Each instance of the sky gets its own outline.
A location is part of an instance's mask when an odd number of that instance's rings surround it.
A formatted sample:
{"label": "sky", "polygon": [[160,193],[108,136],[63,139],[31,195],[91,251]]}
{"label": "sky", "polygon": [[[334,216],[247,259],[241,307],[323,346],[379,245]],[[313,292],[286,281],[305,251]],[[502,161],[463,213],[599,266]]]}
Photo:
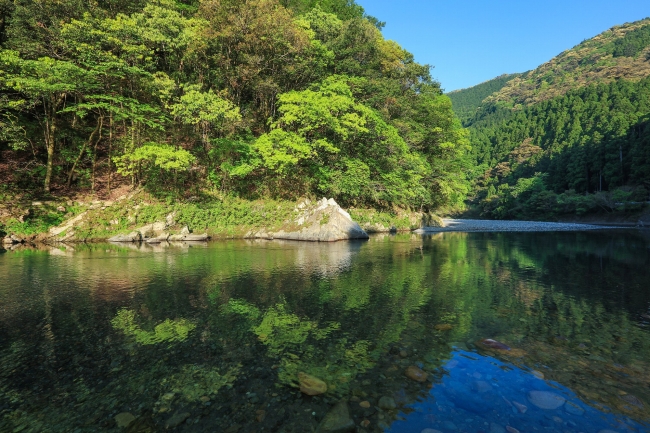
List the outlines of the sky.
{"label": "sky", "polygon": [[533,69],[564,51],[616,25],[639,20],[650,16],[650,0],[424,0],[355,0],[371,15],[386,23],[383,33],[385,38],[393,40],[413,54],[417,63],[433,65],[432,76],[439,81],[446,92],[470,87],[505,73],[523,72]]}

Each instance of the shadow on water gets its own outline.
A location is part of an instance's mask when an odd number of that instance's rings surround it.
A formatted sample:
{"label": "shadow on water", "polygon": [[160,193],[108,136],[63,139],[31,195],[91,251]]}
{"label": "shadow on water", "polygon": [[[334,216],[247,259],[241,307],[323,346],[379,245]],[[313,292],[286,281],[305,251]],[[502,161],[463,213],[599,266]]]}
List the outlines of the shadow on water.
{"label": "shadow on water", "polygon": [[[548,428],[560,431],[643,431],[649,418],[650,391],[650,292],[650,242],[635,232],[600,232],[579,233],[444,233],[428,236],[378,235],[365,242],[318,244],[284,241],[230,241],[199,245],[123,246],[103,244],[37,250],[17,249],[0,257],[0,431],[226,431],[231,433],[261,431],[312,432],[341,398],[347,401],[351,420],[359,431],[419,432],[424,429],[499,432],[508,427],[525,431]],[[298,373],[307,373],[327,382],[327,392],[313,397],[299,392]],[[428,378],[421,383],[404,376],[409,367],[421,368]],[[488,337],[509,346],[510,350],[493,349],[479,343]],[[546,392],[570,401],[552,409],[538,407],[560,401]],[[530,371],[542,372],[544,379],[536,378]]]}

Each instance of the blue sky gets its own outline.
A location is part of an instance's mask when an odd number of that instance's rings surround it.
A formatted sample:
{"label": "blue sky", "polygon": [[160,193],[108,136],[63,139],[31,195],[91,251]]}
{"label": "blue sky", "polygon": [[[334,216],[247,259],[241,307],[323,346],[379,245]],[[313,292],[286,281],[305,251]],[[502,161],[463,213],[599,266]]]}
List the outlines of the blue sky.
{"label": "blue sky", "polygon": [[415,59],[420,63],[433,65],[432,74],[446,91],[469,87],[504,73],[522,72],[533,69],[563,51],[616,25],[638,20],[650,16],[650,0],[548,0],[542,1],[512,0],[356,0],[368,13],[387,23],[383,31],[385,38],[395,40],[403,47],[415,55]]}

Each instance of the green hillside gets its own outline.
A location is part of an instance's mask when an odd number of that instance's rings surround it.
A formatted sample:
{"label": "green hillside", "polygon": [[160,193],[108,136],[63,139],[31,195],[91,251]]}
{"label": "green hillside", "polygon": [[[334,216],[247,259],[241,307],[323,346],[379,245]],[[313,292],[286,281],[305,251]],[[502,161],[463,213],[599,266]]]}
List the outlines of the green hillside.
{"label": "green hillside", "polygon": [[536,69],[509,80],[502,88],[486,98],[472,119],[468,121],[471,137],[474,190],[475,198],[484,216],[498,218],[550,219],[562,216],[602,211],[613,212],[626,208],[619,203],[640,203],[647,200],[650,187],[650,18],[615,27],[563,53]]}
{"label": "green hillside", "polygon": [[483,101],[487,97],[503,88],[509,81],[522,74],[504,74],[495,78],[472,87],[464,89],[457,90],[447,93],[452,102],[453,110],[464,124],[473,117]]}
{"label": "green hillside", "polygon": [[537,68],[511,80],[504,87],[486,99],[490,102],[496,102],[511,106],[529,105],[562,95],[573,89],[622,79],[635,81],[650,75],[650,17],[643,20],[614,27],[562,53]]}

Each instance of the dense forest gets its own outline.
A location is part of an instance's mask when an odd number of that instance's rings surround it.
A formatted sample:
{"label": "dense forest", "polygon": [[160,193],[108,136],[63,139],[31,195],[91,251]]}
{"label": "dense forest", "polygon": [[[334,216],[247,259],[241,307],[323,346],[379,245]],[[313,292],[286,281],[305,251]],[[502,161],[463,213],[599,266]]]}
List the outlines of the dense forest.
{"label": "dense forest", "polygon": [[453,105],[453,109],[463,124],[468,123],[475,115],[483,100],[492,94],[500,90],[511,80],[521,74],[504,74],[495,78],[471,87],[450,92],[446,94],[451,100]]}
{"label": "dense forest", "polygon": [[307,195],[328,195],[349,206],[426,209],[461,203],[467,191],[463,156],[469,148],[468,135],[452,111],[450,101],[430,75],[428,65],[417,64],[411,54],[381,35],[383,24],[351,0],[155,0],[90,2],[82,0],[0,0],[0,174],[4,190],[58,195],[86,191],[105,198],[120,184],[139,185],[158,195],[185,198],[201,195],[286,199]]}
{"label": "dense forest", "polygon": [[[507,219],[553,219],[561,216],[620,210],[639,210],[648,199],[650,187],[650,37],[650,20],[646,20],[616,27],[567,51],[536,69],[507,81],[501,88],[481,101],[464,98],[459,108],[454,107],[460,117],[473,108],[474,116],[465,122],[471,134],[474,194],[483,216]],[[481,88],[462,90],[469,95],[481,93]],[[642,67],[628,69],[629,64]]]}

